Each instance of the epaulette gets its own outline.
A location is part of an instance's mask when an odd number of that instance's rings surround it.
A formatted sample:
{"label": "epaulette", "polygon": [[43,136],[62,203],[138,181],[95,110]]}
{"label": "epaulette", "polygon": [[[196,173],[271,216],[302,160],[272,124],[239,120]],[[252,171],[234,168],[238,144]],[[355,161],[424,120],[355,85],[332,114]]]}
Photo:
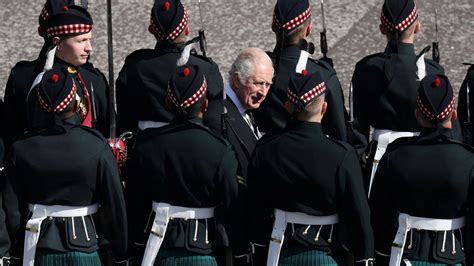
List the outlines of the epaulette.
{"label": "epaulette", "polygon": [[328,63],[323,60],[319,60],[311,58],[308,58],[308,60],[322,67],[328,71],[328,72],[332,73],[332,72],[336,73],[335,69]]}
{"label": "epaulette", "polygon": [[94,136],[98,138],[101,142],[106,141],[106,139],[98,130],[84,126],[79,125],[77,126],[72,127],[75,128],[81,129],[87,132],[92,134]]}
{"label": "epaulette", "polygon": [[129,65],[133,65],[144,59],[149,59],[155,56],[156,52],[154,49],[141,49],[133,52],[126,57],[124,63],[124,67],[128,67]]}
{"label": "epaulette", "polygon": [[16,63],[12,70],[19,67],[30,66],[35,66],[37,62],[37,60],[30,61],[24,60],[22,61],[20,61]]}
{"label": "epaulette", "polygon": [[348,151],[352,149],[353,149],[353,145],[352,147],[349,143],[339,140],[335,139],[328,135],[324,135],[326,138],[327,139],[333,143],[337,144],[339,146],[345,150]]}
{"label": "epaulette", "polygon": [[425,57],[425,62],[428,67],[428,65],[430,66],[439,71],[441,72],[439,73],[445,73],[445,71],[443,67],[438,63],[430,59],[426,58]]}
{"label": "epaulette", "polygon": [[363,58],[359,61],[358,60],[357,65],[361,64],[365,64],[368,61],[378,57],[387,57],[387,54],[383,53],[374,53],[376,54],[372,54],[367,56]]}
{"label": "epaulette", "polygon": [[195,57],[197,57],[212,64],[216,64],[212,59],[211,57],[204,56],[200,54],[191,54]]}

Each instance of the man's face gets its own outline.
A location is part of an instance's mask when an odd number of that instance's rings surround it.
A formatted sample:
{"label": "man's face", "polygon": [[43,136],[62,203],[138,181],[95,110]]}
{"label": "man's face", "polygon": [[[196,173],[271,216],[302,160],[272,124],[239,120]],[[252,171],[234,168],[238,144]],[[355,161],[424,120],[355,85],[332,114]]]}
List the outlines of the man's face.
{"label": "man's face", "polygon": [[86,63],[92,49],[92,43],[91,45],[92,36],[92,32],[87,33],[62,39],[59,43],[56,55],[62,60],[72,65],[77,67],[82,65]]}
{"label": "man's face", "polygon": [[240,81],[236,76],[234,79],[234,84],[233,88],[240,101],[245,108],[249,110],[257,109],[264,100],[272,83],[272,77],[273,69],[271,64],[259,64],[252,67],[253,72],[244,85]]}

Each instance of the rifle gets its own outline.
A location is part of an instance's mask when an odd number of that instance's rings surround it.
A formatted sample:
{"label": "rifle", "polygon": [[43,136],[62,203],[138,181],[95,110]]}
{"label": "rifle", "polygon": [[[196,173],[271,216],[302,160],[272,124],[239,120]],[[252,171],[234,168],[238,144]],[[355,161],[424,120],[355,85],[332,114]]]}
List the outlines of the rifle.
{"label": "rifle", "polygon": [[321,53],[323,54],[323,58],[320,59],[331,65],[332,68],[333,66],[333,60],[327,56],[328,51],[328,47],[326,35],[326,28],[324,10],[324,0],[320,0],[321,5],[322,23],[323,28],[321,32],[320,33],[320,45]]}
{"label": "rifle", "polygon": [[439,63],[440,61],[439,45],[438,38],[438,18],[437,11],[436,7],[434,7],[435,19],[435,42],[432,42],[433,49],[432,53],[432,57],[435,62]]}

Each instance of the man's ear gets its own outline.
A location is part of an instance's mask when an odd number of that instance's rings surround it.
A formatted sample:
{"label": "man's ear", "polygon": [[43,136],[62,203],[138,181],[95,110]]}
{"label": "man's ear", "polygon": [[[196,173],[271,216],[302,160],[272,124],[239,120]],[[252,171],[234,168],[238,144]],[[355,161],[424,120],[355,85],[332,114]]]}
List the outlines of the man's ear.
{"label": "man's ear", "polygon": [[232,86],[231,86],[233,90],[235,90],[239,89],[239,88],[241,84],[239,76],[237,73],[233,73],[232,80]]}
{"label": "man's ear", "polygon": [[190,30],[188,26],[186,26],[185,33],[184,32],[185,36],[188,36],[190,32]]}

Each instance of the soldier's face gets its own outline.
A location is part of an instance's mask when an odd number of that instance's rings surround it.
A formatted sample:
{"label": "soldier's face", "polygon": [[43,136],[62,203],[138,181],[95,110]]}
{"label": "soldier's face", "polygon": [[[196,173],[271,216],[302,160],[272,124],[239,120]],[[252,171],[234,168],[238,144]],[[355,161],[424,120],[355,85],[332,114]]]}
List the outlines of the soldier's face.
{"label": "soldier's face", "polygon": [[272,83],[272,78],[273,70],[271,64],[260,64],[253,66],[253,72],[245,84],[240,83],[237,79],[234,89],[240,101],[245,108],[249,110],[257,109],[265,98]]}
{"label": "soldier's face", "polygon": [[76,67],[82,65],[86,63],[91,51],[92,51],[92,46],[91,42],[92,38],[92,33],[90,32],[88,33],[70,37],[64,38],[59,42],[56,54],[60,59]]}

